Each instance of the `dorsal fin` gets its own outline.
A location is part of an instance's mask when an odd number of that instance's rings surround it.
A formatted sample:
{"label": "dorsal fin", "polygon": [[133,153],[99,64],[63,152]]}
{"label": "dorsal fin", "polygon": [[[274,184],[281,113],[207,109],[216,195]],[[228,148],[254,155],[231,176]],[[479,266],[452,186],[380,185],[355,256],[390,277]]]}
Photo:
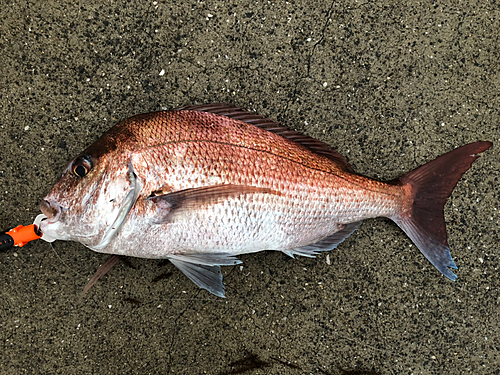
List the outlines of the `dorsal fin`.
{"label": "dorsal fin", "polygon": [[318,140],[287,128],[281,125],[280,123],[249,111],[243,108],[224,103],[213,103],[215,104],[195,105],[178,108],[173,110],[178,111],[184,110],[191,111],[208,112],[244,122],[266,130],[303,146],[309,150],[319,155],[326,157],[339,165],[340,167],[349,172],[354,172],[352,168],[341,154],[331,148],[329,145]]}

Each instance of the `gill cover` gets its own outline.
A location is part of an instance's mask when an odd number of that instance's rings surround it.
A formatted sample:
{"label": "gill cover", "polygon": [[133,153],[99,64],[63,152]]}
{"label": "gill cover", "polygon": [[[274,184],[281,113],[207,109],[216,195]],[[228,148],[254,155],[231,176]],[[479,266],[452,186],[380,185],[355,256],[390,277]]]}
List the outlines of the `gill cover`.
{"label": "gill cover", "polygon": [[99,251],[103,249],[108,245],[124,223],[126,217],[134,205],[138,197],[142,187],[142,185],[134,172],[132,164],[129,162],[128,169],[128,178],[130,182],[130,186],[126,196],[123,200],[116,217],[114,221],[106,230],[100,242],[94,246],[89,246],[92,250]]}

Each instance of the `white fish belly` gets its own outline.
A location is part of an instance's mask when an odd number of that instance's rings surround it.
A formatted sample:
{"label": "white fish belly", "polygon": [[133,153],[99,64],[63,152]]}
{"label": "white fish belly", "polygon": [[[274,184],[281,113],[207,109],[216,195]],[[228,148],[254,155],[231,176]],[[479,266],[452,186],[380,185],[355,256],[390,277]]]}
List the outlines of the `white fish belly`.
{"label": "white fish belly", "polygon": [[295,199],[278,195],[257,193],[229,199],[205,208],[187,210],[172,217],[170,222],[158,224],[154,218],[147,218],[132,212],[113,242],[101,252],[148,258],[165,258],[172,254],[193,253],[218,253],[222,252],[236,255],[267,250],[287,250],[314,243],[338,231],[344,224],[380,215],[381,209],[365,202],[358,207],[350,197],[313,198],[299,195]]}

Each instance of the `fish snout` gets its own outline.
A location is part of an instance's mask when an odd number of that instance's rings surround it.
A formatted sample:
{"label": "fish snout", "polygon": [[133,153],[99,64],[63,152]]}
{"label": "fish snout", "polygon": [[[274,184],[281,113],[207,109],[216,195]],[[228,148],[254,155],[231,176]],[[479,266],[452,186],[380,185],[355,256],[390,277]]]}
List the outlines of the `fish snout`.
{"label": "fish snout", "polygon": [[62,212],[62,208],[61,207],[58,203],[49,201],[47,200],[43,200],[40,205],[40,208],[42,212],[47,218],[50,222],[54,222],[58,221],[60,217]]}

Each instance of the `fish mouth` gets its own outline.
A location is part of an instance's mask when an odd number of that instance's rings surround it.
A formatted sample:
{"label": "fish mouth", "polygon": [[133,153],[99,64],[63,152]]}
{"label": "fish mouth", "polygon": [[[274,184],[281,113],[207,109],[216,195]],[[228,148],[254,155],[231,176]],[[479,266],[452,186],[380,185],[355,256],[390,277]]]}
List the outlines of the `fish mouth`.
{"label": "fish mouth", "polygon": [[51,243],[57,239],[64,239],[61,230],[62,225],[61,218],[62,220],[67,209],[63,207],[56,202],[45,199],[41,202],[40,207],[42,214],[38,215],[35,220],[34,223],[38,229],[42,233],[41,239]]}
{"label": "fish mouth", "polygon": [[41,235],[41,239],[48,242],[54,242],[57,238],[52,236],[46,232],[47,226],[47,225],[52,224],[54,224],[50,222],[45,214],[39,214],[35,219],[33,224],[34,224],[37,229],[37,230]]}
{"label": "fish mouth", "polygon": [[63,211],[62,207],[58,204],[59,203],[49,201],[44,199],[41,203],[40,205],[40,209],[45,216],[49,223],[53,223],[59,221],[60,218]]}

